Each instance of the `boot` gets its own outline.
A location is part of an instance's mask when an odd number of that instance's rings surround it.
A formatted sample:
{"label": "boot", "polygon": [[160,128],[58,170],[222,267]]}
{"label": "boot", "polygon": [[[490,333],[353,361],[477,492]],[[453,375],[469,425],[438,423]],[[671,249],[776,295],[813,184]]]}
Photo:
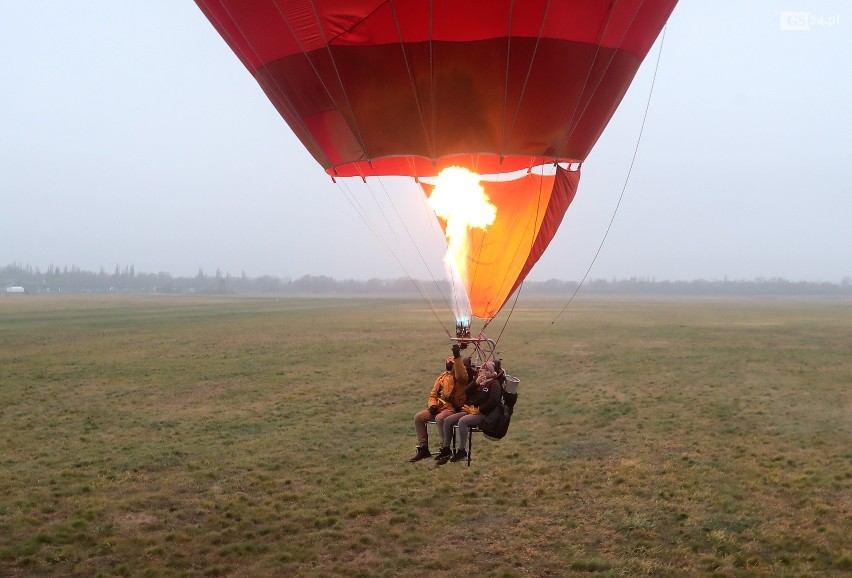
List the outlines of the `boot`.
{"label": "boot", "polygon": [[462,448],[457,450],[450,460],[452,462],[456,462],[461,461],[467,458],[467,454],[466,450]]}
{"label": "boot", "polygon": [[436,460],[440,460],[440,459],[445,457],[448,458],[452,456],[452,452],[450,448],[442,446],[439,451],[439,452],[435,457]]}
{"label": "boot", "polygon": [[422,446],[417,446],[417,453],[411,458],[408,460],[412,463],[422,460],[431,456],[430,450],[429,450],[427,445]]}

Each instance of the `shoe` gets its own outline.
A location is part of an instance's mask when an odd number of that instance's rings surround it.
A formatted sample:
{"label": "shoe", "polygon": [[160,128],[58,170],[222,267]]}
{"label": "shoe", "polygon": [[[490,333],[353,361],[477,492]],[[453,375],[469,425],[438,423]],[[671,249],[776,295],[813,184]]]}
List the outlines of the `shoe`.
{"label": "shoe", "polygon": [[417,453],[413,457],[409,459],[409,462],[413,463],[429,457],[431,457],[431,453],[428,448],[428,446],[417,446]]}
{"label": "shoe", "polygon": [[465,449],[458,449],[455,453],[450,460],[452,462],[456,462],[461,461],[467,458],[467,453]]}
{"label": "shoe", "polygon": [[441,447],[438,454],[435,456],[435,460],[438,460],[442,458],[446,457],[448,458],[452,456],[452,452],[450,448],[448,447]]}
{"label": "shoe", "polygon": [[437,458],[436,459],[436,465],[440,466],[446,464],[451,458],[451,454],[446,454]]}

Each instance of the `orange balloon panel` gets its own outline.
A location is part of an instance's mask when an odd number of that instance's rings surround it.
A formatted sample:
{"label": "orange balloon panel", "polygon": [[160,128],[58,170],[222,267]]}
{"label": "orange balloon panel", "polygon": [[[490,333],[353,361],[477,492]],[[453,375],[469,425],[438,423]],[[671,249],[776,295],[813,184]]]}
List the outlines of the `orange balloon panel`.
{"label": "orange balloon panel", "polygon": [[[579,183],[580,171],[568,171],[559,167],[555,175],[542,176],[530,173],[518,179],[509,181],[480,181],[491,203],[497,207],[495,222],[485,230],[471,229],[468,233],[468,249],[466,259],[468,277],[465,281],[473,315],[486,320],[494,317],[527,275],[543,253],[555,234],[567,209],[574,197]],[[421,184],[427,196],[431,195],[434,185]],[[446,227],[445,221],[439,218],[442,228]]]}

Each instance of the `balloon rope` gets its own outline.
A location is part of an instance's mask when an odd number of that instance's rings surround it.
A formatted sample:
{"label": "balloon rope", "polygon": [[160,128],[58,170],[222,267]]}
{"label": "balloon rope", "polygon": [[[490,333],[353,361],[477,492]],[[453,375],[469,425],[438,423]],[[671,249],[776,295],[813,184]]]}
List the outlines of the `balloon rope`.
{"label": "balloon rope", "polygon": [[[575,121],[580,104],[588,86],[591,76],[599,57],[601,49],[601,44],[605,36],[618,0],[614,2],[610,2],[605,20],[602,24],[595,41],[595,52],[585,77],[582,88],[578,95],[573,107],[568,127],[557,151],[557,155],[562,152],[576,129]],[[604,74],[613,60],[611,57],[609,62],[604,69]],[[589,103],[597,87],[595,87],[588,99]]]}
{"label": "balloon rope", "polygon": [[[542,18],[539,29],[531,55],[524,80],[508,132],[505,130],[505,113],[506,103],[508,99],[509,71],[509,56],[507,47],[507,53],[506,76],[504,90],[504,111],[503,131],[501,145],[501,156],[505,149],[515,127],[525,95],[543,33],[550,5],[550,0],[547,0],[542,14]],[[511,39],[511,29],[508,38]]]}
{"label": "balloon rope", "polygon": [[396,9],[394,2],[391,0],[389,3],[396,28],[402,54],[412,91],[412,96],[415,101],[422,130],[432,156],[435,157],[435,145],[428,130],[421,101],[417,89],[416,83],[404,42]]}
{"label": "balloon rope", "polygon": [[[405,64],[412,92],[412,96],[415,102],[424,136],[433,157],[435,156],[434,127],[431,135],[428,129],[422,105],[417,88],[414,76],[407,53],[396,9],[393,0],[389,3],[399,39],[403,60]],[[417,244],[404,221],[400,216],[381,179],[379,179],[386,196],[393,207],[399,220],[409,237],[428,273],[449,311],[453,312],[453,307],[449,303]],[[434,75],[432,68],[432,49],[431,44],[432,8],[430,4],[430,75]],[[432,78],[432,89],[434,92],[434,78]],[[452,294],[456,295],[455,288],[452,288]],[[434,123],[435,115],[433,110],[432,117]],[[413,280],[409,275],[409,279],[413,284]],[[451,283],[456,282],[452,278]],[[434,97],[432,101],[434,108]]]}
{"label": "balloon rope", "polygon": [[[513,313],[522,289],[523,287],[523,283],[521,283],[515,293],[515,298],[508,314],[506,320],[501,328],[496,340],[494,340],[494,344],[495,356],[496,354],[496,348],[506,328]],[[491,319],[486,322],[483,331],[491,321]]]}
{"label": "balloon rope", "polygon": [[[406,233],[412,245],[415,249],[420,259],[427,271],[433,283],[441,296],[448,311],[452,311],[452,308],[440,287],[437,280],[414,237],[400,214],[387,189],[382,179],[377,177],[380,184],[389,203],[393,209],[396,216]],[[383,211],[382,214],[389,228],[393,230]],[[372,193],[372,187],[368,187]],[[376,202],[377,206],[380,204]]]}
{"label": "balloon rope", "polygon": [[[280,84],[277,76],[271,74],[264,81],[275,85],[276,91],[267,91],[265,84],[261,83],[273,104],[284,109],[289,116],[289,121],[297,124],[301,130],[300,138],[308,139],[313,146],[308,148],[317,154],[321,154],[325,162],[319,162],[323,166],[329,166],[333,164],[308,128],[302,117],[297,112],[297,108],[292,102],[284,89]],[[248,51],[255,60],[261,61],[261,58],[255,45],[245,30],[236,20],[232,20],[249,50],[244,52],[235,41],[234,35],[228,34],[226,40],[241,60],[245,62],[249,56]],[[278,6],[278,11],[285,25],[295,39],[325,91],[329,99],[333,100],[327,86],[307,55],[307,51],[284,13]],[[228,27],[223,25],[222,21],[213,14],[205,12],[211,18],[216,20],[216,28],[223,31],[223,36]]]}
{"label": "balloon rope", "polygon": [[[660,45],[655,64],[651,85],[645,107],[642,121],[628,171],[617,203],[602,239],[593,258],[580,282],[569,298],[565,305],[550,323],[548,329],[552,328],[555,323],[564,313],[573,301],[586,281],[607,239],[624,197],[637,156],[645,126],[651,102],[658,71],[664,43],[666,28],[664,25],[660,39]],[[536,338],[531,338],[515,349],[519,349],[529,345],[534,342]]]}
{"label": "balloon rope", "polygon": [[437,312],[435,305],[423,289],[412,277],[393,249],[378,232],[371,222],[363,208],[346,183],[341,183],[342,179],[335,181],[340,191],[347,199],[361,219],[376,239],[385,249],[396,262],[403,271],[407,279],[415,288],[427,304],[448,337],[452,337],[448,328],[443,322]]}

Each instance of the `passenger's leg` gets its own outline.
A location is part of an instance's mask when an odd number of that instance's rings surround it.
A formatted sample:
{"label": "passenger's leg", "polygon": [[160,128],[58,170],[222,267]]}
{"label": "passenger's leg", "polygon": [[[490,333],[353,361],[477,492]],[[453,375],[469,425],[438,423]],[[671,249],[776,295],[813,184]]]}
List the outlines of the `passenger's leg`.
{"label": "passenger's leg", "polygon": [[480,424],[485,420],[486,416],[481,414],[464,415],[458,422],[458,431],[459,433],[458,448],[466,450],[469,432],[469,428],[478,426]]}
{"label": "passenger's leg", "polygon": [[448,438],[445,444],[444,431],[443,427],[446,418],[450,416],[454,413],[454,410],[450,408],[440,412],[435,417],[436,426],[438,431],[439,441],[441,447],[449,446],[449,440]]}
{"label": "passenger's leg", "polygon": [[462,417],[469,415],[465,412],[457,412],[459,413],[454,413],[446,417],[443,422],[443,443],[447,445],[442,447],[448,447],[452,438],[453,428]]}
{"label": "passenger's leg", "polygon": [[430,420],[432,416],[428,409],[424,409],[416,414],[414,417],[414,421],[417,438],[417,443],[418,447],[428,447],[428,436],[426,422]]}

